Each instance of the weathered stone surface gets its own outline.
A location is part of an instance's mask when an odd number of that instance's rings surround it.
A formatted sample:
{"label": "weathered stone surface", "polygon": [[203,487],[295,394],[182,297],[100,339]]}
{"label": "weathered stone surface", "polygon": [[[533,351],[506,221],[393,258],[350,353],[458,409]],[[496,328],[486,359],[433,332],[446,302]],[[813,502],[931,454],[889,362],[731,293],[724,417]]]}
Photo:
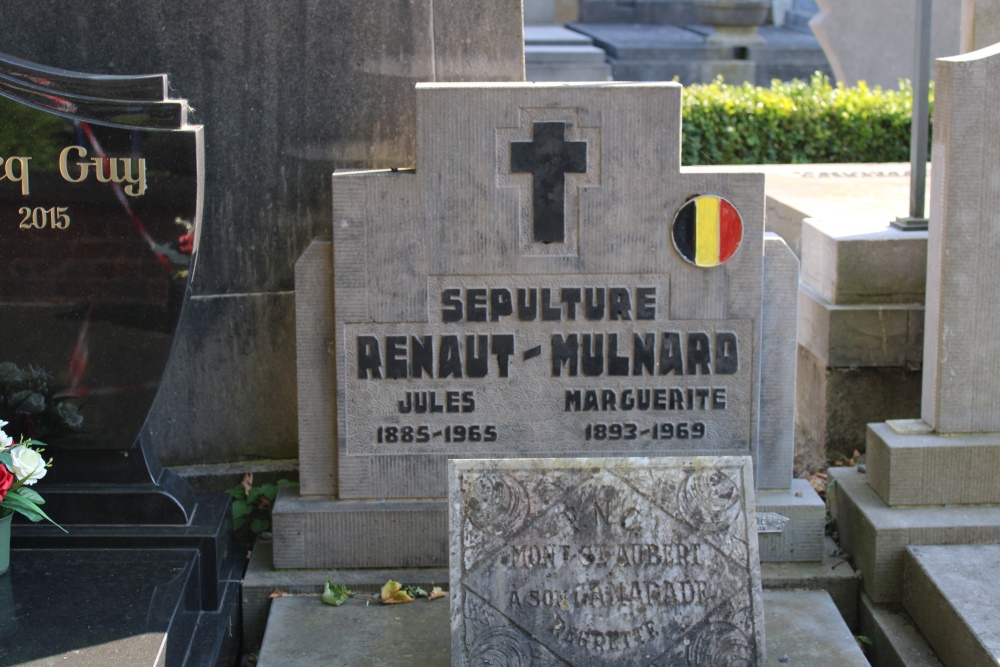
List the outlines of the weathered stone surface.
{"label": "weathered stone surface", "polygon": [[997,472],[1000,468],[1000,433],[943,435],[937,434],[900,434],[884,423],[868,424],[867,448],[868,482],[886,505],[1000,504],[1000,486],[997,482]]}
{"label": "weathered stone surface", "polygon": [[1000,232],[993,213],[1000,204],[1000,181],[988,166],[1000,151],[1000,117],[995,113],[1000,61],[1000,45],[970,54],[938,61],[935,98],[933,159],[935,178],[932,182],[925,330],[922,418],[940,433],[1000,432],[1000,309],[992,307],[1000,298],[1000,264],[993,260],[1000,252]]}
{"label": "weathered stone surface", "polygon": [[905,558],[904,606],[944,664],[974,667],[994,667],[1000,660],[1000,627],[998,623],[995,574],[1000,566],[1000,545],[913,546],[908,549]]}
{"label": "weathered stone surface", "polygon": [[[864,79],[871,87],[896,88],[900,78],[913,79],[915,59],[916,4],[905,0],[882,0],[878,2],[867,0],[816,0],[822,12],[810,21],[810,25],[823,47],[838,80],[852,86]],[[960,14],[953,2],[934,2],[932,12],[932,31],[931,58],[939,58],[959,54]]]}
{"label": "weathered stone surface", "polygon": [[919,369],[922,362],[923,330],[923,304],[862,304],[840,305],[831,303],[805,283],[800,283],[798,298],[799,315],[798,343],[812,354],[824,365],[837,368],[883,367]]}
{"label": "weathered stone surface", "polygon": [[[749,174],[680,174],[678,132],[661,131],[664,124],[679,130],[679,85],[657,84],[504,85],[422,85],[417,88],[419,114],[418,167],[415,172],[347,172],[334,175],[334,254],[337,354],[339,496],[343,498],[421,498],[445,496],[445,460],[457,456],[541,456],[723,453],[756,454],[762,299],[763,211],[762,178]],[[698,266],[683,258],[670,231],[674,216],[694,192],[719,194],[742,214],[742,241],[725,264]],[[542,129],[558,128],[556,142],[582,152],[556,189],[565,198],[554,216],[560,239],[537,241],[543,212],[531,174],[520,168],[516,150],[532,151]],[[651,192],[645,171],[648,164],[661,164],[662,186]],[[708,352],[715,367],[691,364],[690,349]],[[763,468],[788,465],[787,455],[758,463]]]}
{"label": "weathered stone surface", "polygon": [[916,417],[920,412],[920,372],[901,368],[829,367],[800,345],[798,349],[796,411],[796,454],[810,452],[820,461],[839,455],[850,457],[855,450],[864,450],[866,443],[866,424],[891,418]]}
{"label": "weathered stone surface", "polygon": [[858,630],[860,634],[868,637],[872,641],[868,654],[872,663],[884,667],[942,667],[941,663],[925,639],[914,625],[912,620],[899,603],[876,605],[866,594],[861,593],[860,616]]}
{"label": "weathered stone surface", "polygon": [[543,661],[596,665],[615,665],[653,662],[715,665],[725,661],[765,665],[764,630],[756,533],[748,522],[754,504],[751,465],[748,457],[642,459],[458,460],[449,463],[449,507],[451,531],[452,665],[478,664],[489,655],[536,656]]}
{"label": "weathered stone surface", "polygon": [[867,475],[854,468],[831,468],[829,472],[835,482],[830,500],[832,517],[836,520],[841,547],[853,556],[855,565],[862,575],[863,588],[875,603],[900,602],[903,594],[903,555],[908,545],[1000,544],[1000,506],[986,505],[962,506],[914,506],[889,508],[867,484]]}
{"label": "weathered stone surface", "polygon": [[769,665],[808,665],[812,667],[870,667],[853,634],[840,615],[830,596],[822,591],[766,591],[764,595],[765,619],[767,630],[767,646],[770,657]]}

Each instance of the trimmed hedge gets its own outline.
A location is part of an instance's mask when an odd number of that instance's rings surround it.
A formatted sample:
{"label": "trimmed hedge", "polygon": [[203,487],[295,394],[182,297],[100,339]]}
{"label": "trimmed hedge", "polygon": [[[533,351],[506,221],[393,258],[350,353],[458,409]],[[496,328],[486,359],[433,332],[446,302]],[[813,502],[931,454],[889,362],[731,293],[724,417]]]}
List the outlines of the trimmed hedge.
{"label": "trimmed hedge", "polygon": [[728,85],[720,77],[711,83],[685,87],[682,104],[683,132],[682,165],[697,165],[856,162],[909,162],[912,88],[908,81],[901,81],[898,90],[871,89],[863,81],[856,87],[832,86],[827,76],[817,73],[807,82],[796,80],[789,82],[773,81],[769,89],[748,84]]}

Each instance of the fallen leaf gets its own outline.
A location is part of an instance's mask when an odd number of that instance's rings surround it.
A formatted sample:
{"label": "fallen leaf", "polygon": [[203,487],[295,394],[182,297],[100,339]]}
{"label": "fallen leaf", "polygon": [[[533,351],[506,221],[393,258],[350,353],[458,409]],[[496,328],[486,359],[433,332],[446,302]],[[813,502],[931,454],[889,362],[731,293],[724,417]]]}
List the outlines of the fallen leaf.
{"label": "fallen leaf", "polygon": [[246,494],[249,494],[253,484],[253,473],[247,472],[249,473],[245,473],[241,484],[245,490]]}
{"label": "fallen leaf", "polygon": [[332,584],[328,578],[324,586],[324,590],[322,596],[322,601],[327,604],[334,606],[340,606],[349,598],[353,596],[353,592],[348,589],[345,585],[339,584]]}
{"label": "fallen leaf", "polygon": [[446,596],[446,593],[439,587],[434,586],[428,597],[429,600],[434,600]]}
{"label": "fallen leaf", "polygon": [[383,604],[396,604],[412,602],[413,598],[404,590],[401,584],[390,579],[381,589],[380,599]]}
{"label": "fallen leaf", "polygon": [[268,597],[272,599],[284,597],[288,594],[276,588],[272,592]]}

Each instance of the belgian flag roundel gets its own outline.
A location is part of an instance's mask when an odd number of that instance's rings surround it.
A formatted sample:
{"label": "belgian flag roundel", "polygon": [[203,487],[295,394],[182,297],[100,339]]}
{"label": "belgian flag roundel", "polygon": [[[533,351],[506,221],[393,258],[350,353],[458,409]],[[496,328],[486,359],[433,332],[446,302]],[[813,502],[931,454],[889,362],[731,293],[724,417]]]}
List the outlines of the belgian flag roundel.
{"label": "belgian flag roundel", "polygon": [[673,221],[672,232],[673,243],[678,252],[689,262],[700,267],[712,267],[722,264],[732,257],[740,246],[743,234],[743,225],[741,216],[734,206],[727,200],[714,195],[702,195],[687,201],[678,211]]}

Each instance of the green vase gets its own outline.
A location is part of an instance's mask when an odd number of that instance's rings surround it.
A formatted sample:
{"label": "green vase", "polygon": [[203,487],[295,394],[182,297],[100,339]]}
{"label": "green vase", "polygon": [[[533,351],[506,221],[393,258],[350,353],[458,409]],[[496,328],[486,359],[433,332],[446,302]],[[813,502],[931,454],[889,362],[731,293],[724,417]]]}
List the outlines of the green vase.
{"label": "green vase", "polygon": [[9,570],[10,554],[11,525],[13,513],[0,517],[0,575],[5,574]]}

